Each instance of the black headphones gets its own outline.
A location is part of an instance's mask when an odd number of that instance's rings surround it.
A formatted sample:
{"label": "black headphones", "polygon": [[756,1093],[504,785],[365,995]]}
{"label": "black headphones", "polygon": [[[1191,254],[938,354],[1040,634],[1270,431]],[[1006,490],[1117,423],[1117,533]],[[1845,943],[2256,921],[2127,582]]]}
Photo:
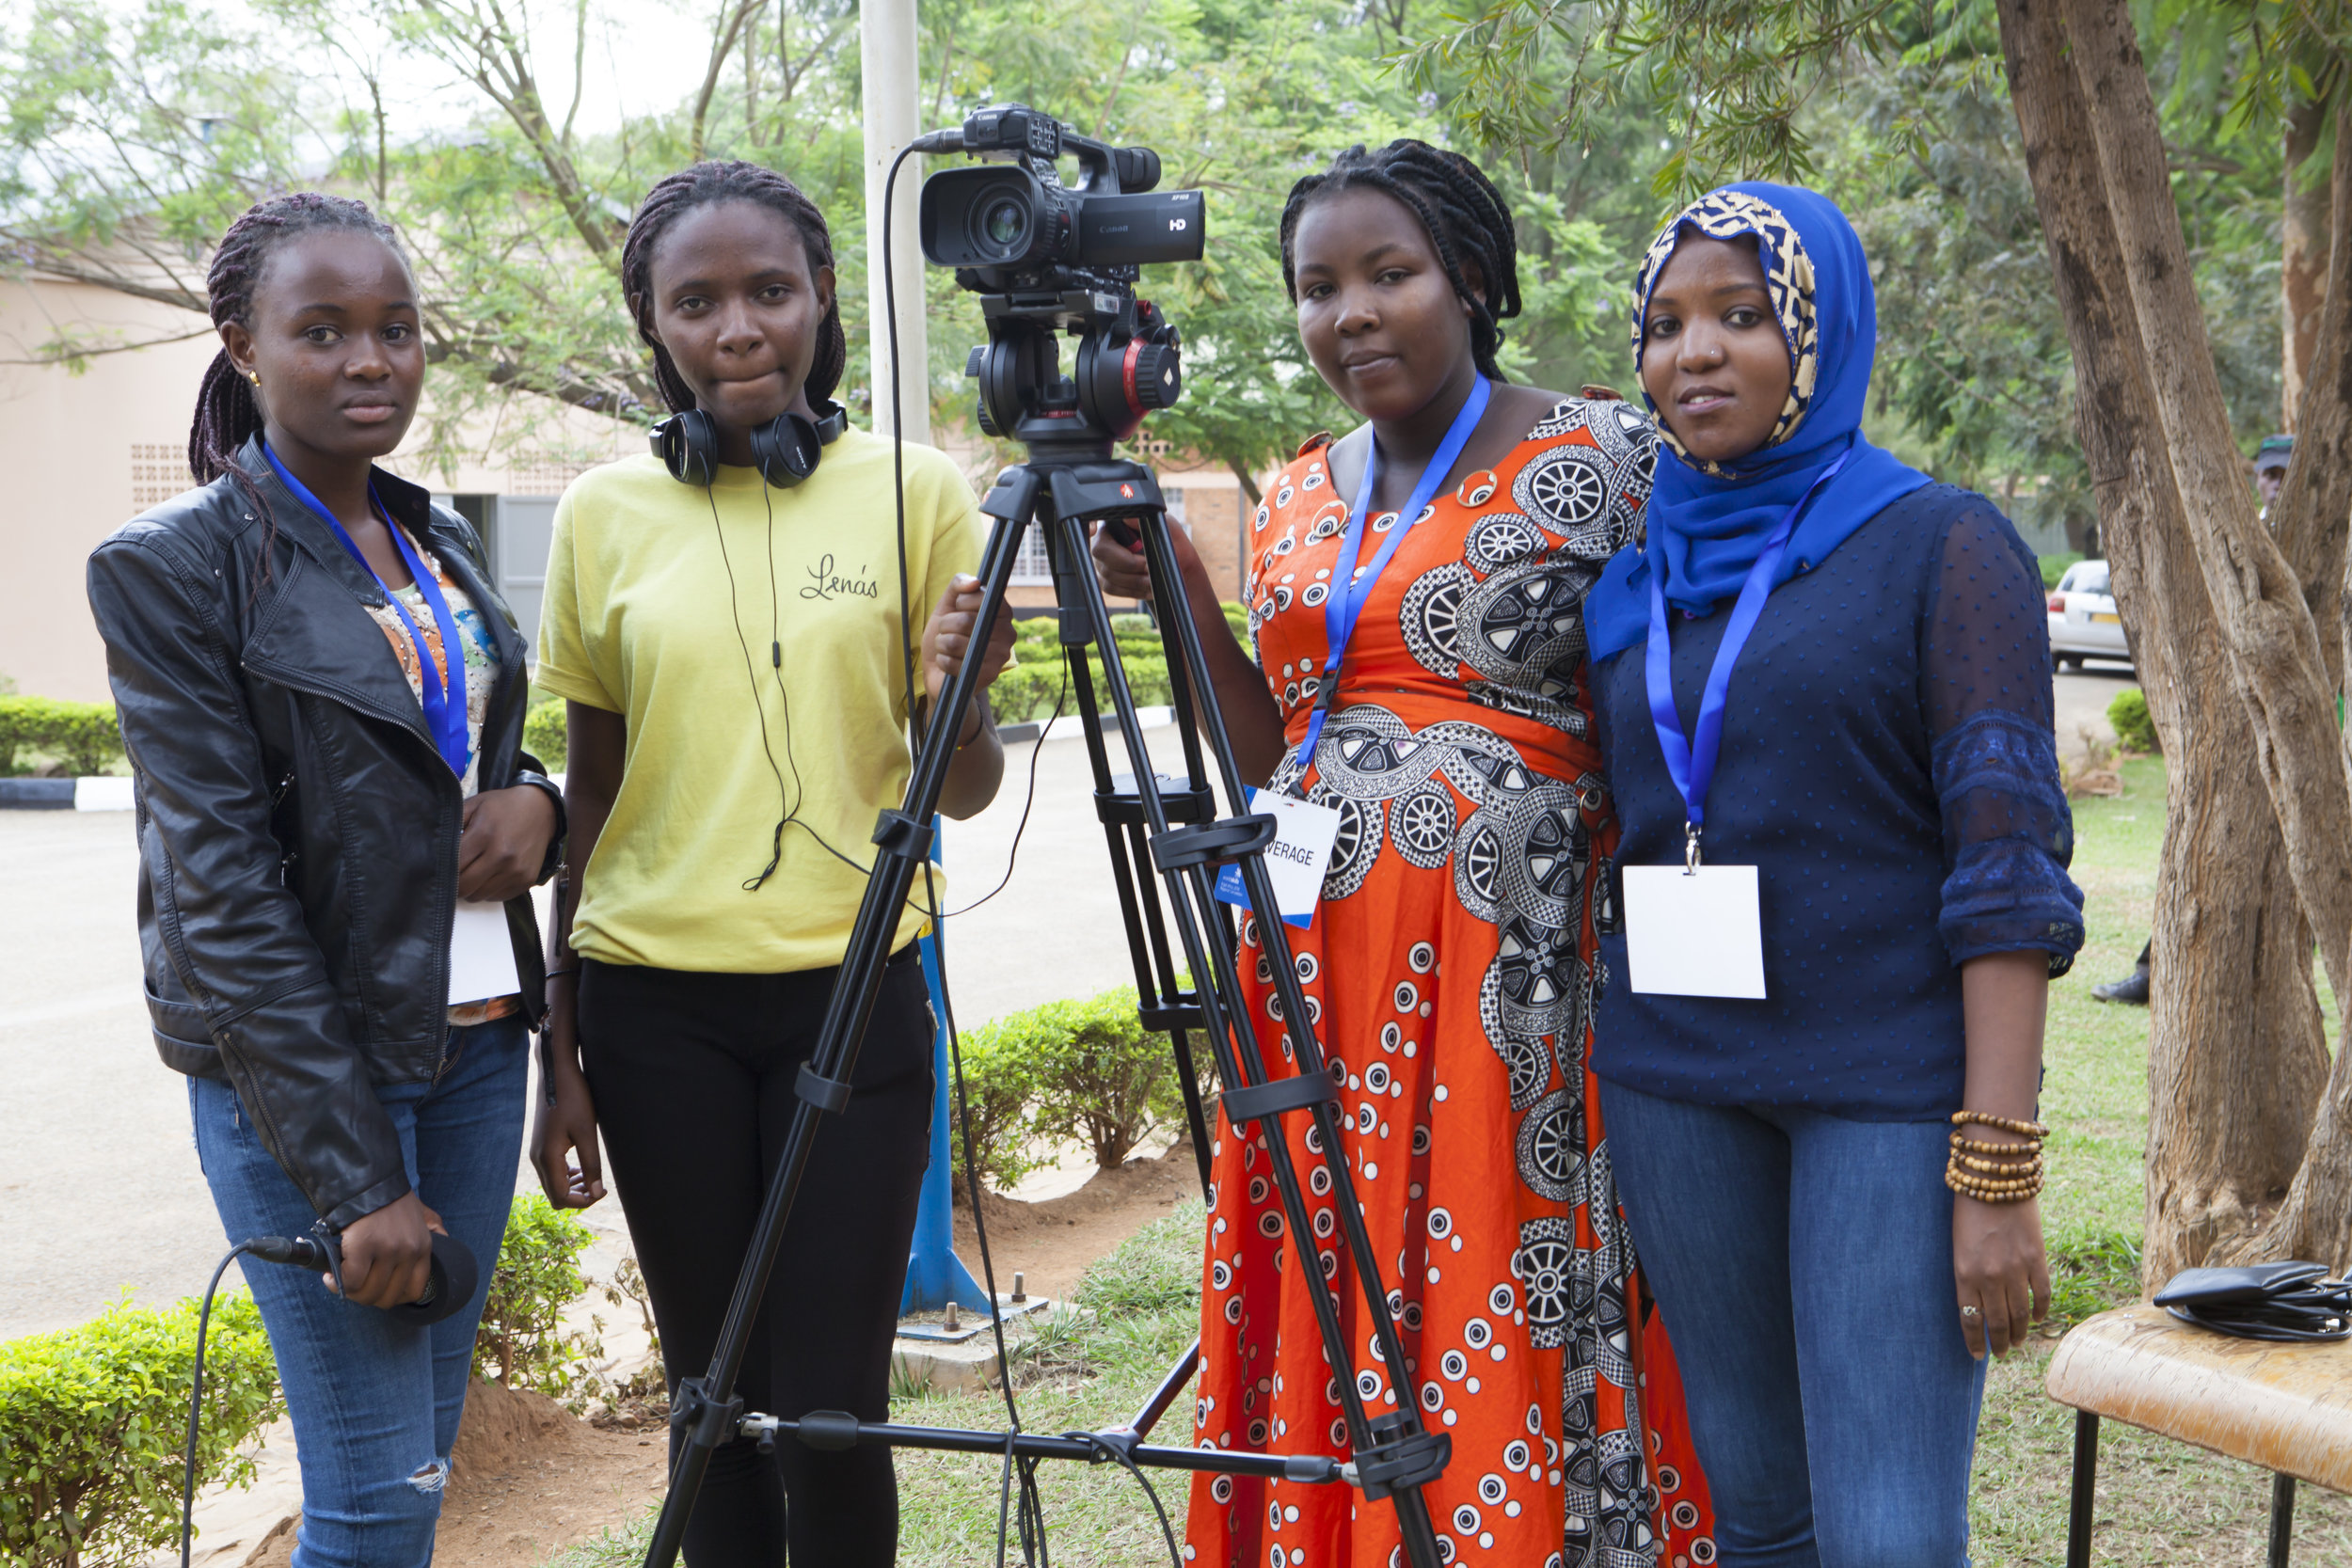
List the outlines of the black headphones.
{"label": "black headphones", "polygon": [[[822,403],[817,420],[790,410],[749,432],[755,465],[770,486],[789,489],[808,478],[819,465],[822,449],[839,438],[847,425],[846,410],[837,403]],[[714,422],[707,412],[696,408],[680,412],[650,427],[650,445],[673,477],[685,483],[707,486],[713,482],[718,463],[718,437]]]}

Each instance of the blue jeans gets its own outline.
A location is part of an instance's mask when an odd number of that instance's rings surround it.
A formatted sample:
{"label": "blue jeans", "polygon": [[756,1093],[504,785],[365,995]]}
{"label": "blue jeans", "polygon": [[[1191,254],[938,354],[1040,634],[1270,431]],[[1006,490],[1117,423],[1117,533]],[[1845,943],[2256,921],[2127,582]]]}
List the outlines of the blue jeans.
{"label": "blue jeans", "polygon": [[1944,1123],[1863,1122],[1789,1107],[1716,1107],[1666,1101],[1603,1081],[1599,1091],[1617,1185],[1643,1273],[1669,1330],[1685,1387],[1692,1437],[1717,1512],[1716,1542],[1723,1568],[1963,1568],[1967,1561],[1967,1493],[1985,1367],[1969,1354],[1960,1327],[1952,1263],[1952,1196],[1942,1183],[1948,1129]]}
{"label": "blue jeans", "polygon": [[[466,1309],[425,1328],[406,1325],[379,1310],[341,1301],[310,1271],[248,1262],[242,1264],[269,1337],[295,1434],[305,1497],[293,1568],[427,1568],[463,1403],[474,1338],[513,1198],[525,1108],[529,1035],[517,1016],[451,1031],[440,1074],[434,1083],[378,1087],[377,1097],[396,1126],[411,1187],[482,1265],[477,1294]],[[228,1237],[308,1234],[317,1215],[264,1146],[227,1081],[191,1077],[190,1094],[199,1156]]]}

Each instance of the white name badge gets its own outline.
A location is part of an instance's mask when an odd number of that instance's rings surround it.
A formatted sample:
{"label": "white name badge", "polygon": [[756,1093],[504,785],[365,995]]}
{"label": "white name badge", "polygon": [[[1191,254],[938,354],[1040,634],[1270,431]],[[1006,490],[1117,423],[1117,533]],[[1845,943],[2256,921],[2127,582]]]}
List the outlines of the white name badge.
{"label": "white name badge", "polygon": [[[1250,811],[1277,817],[1278,838],[1264,849],[1264,862],[1281,916],[1286,924],[1302,928],[1311,925],[1342,816],[1337,809],[1259,788],[1251,792]],[[1238,866],[1228,865],[1220,872],[1215,886],[1216,895],[1224,902],[1247,908],[1248,902]]]}
{"label": "white name badge", "polygon": [[458,901],[451,939],[448,1002],[453,1005],[504,997],[519,990],[519,979],[505,911],[501,903]]}
{"label": "white name badge", "polygon": [[1703,865],[1692,872],[1678,865],[1622,867],[1630,990],[1637,993],[1765,999],[1756,867]]}

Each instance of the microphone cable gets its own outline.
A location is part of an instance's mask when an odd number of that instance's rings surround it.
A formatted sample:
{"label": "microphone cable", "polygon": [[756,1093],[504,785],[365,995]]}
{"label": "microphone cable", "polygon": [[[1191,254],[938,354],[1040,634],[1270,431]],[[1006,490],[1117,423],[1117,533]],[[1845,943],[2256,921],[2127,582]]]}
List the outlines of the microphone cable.
{"label": "microphone cable", "polygon": [[256,1250],[263,1239],[259,1238],[236,1243],[225,1254],[214,1271],[202,1299],[195,1352],[188,1427],[184,1453],[184,1471],[180,1548],[180,1568],[189,1568],[191,1558],[193,1498],[196,1488],[199,1422],[203,1386],[204,1358],[211,1313],[219,1284],[227,1270],[240,1256]]}

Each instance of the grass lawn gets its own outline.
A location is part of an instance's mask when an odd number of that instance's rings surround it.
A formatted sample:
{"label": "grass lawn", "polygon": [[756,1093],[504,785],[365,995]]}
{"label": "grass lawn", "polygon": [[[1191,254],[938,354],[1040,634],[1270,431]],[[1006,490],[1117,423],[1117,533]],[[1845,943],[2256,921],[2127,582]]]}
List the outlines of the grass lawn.
{"label": "grass lawn", "polygon": [[[2074,973],[2052,990],[2044,1114],[2054,1127],[2044,1219],[2059,1281],[2059,1325],[1992,1370],[1976,1460],[1974,1562],[1980,1568],[2056,1564],[2063,1560],[2073,1416],[2042,1395],[2042,1375],[2059,1326],[2137,1296],[2146,1106],[2146,1012],[2093,1003],[2090,985],[2127,972],[2148,932],[2164,806],[2163,763],[2151,758],[2126,764],[2121,798],[2078,801],[2075,875],[2088,895],[2089,943]],[[1016,1390],[1024,1427],[1051,1432],[1104,1426],[1133,1412],[1193,1336],[1200,1209],[1195,1204],[1152,1226],[1093,1268],[1076,1293],[1083,1317],[1042,1337],[1024,1357]],[[2255,1565],[2263,1562],[2270,1479],[2258,1469],[2107,1422],[2103,1433],[2095,1562],[2140,1565]],[[994,1561],[1001,1467],[994,1460],[907,1451],[898,1455],[903,1564],[957,1568]],[[1058,1464],[1039,1468],[1053,1561],[1073,1568],[1151,1568],[1168,1559],[1155,1518],[1132,1478],[1113,1467]],[[2305,1486],[2297,1501],[2294,1561],[2316,1565],[2352,1562],[2352,1499]],[[1002,1430],[1003,1402],[995,1396],[922,1396],[895,1402],[895,1419]],[[641,1560],[650,1523],[639,1520],[564,1557],[550,1568],[623,1568]],[[1181,1474],[1152,1474],[1181,1538],[1186,1484]],[[1181,1402],[1156,1436],[1184,1442],[1190,1412]]]}

